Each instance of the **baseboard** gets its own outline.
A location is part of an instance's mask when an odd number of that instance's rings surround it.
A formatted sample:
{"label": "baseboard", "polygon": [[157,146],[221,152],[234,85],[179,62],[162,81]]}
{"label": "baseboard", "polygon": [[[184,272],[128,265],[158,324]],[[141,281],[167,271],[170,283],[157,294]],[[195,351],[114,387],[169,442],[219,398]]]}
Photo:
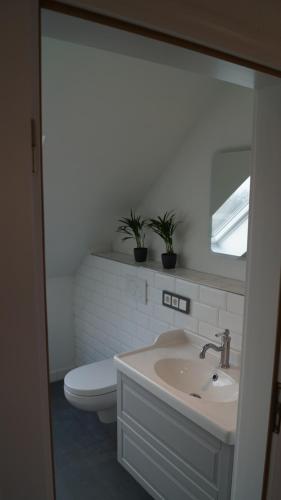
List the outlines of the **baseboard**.
{"label": "baseboard", "polygon": [[51,371],[49,375],[49,380],[51,383],[54,382],[58,381],[63,380],[65,376],[70,370],[74,368],[74,365],[70,366],[69,367]]}

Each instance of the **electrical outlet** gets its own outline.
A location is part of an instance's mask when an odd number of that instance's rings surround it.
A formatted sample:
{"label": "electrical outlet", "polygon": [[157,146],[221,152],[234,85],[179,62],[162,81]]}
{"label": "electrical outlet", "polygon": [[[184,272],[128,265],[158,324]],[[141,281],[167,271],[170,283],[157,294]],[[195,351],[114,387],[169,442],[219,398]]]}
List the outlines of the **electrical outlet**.
{"label": "electrical outlet", "polygon": [[184,299],[179,299],[179,307],[178,307],[181,312],[186,312],[187,308],[186,300]]}
{"label": "electrical outlet", "polygon": [[163,304],[169,306],[171,306],[171,295],[168,293],[164,293],[163,291]]}
{"label": "electrical outlet", "polygon": [[178,307],[179,309],[179,298],[174,296],[172,296],[172,306],[177,309]]}
{"label": "electrical outlet", "polygon": [[166,307],[168,307],[186,314],[189,314],[190,310],[190,299],[174,293],[167,291],[164,290],[162,293],[162,304]]}

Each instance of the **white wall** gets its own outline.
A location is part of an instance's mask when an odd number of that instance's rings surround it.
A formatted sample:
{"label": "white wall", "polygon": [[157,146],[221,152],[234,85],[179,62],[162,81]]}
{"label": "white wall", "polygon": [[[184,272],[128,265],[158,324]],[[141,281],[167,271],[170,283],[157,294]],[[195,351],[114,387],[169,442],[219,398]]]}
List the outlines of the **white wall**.
{"label": "white wall", "polygon": [[171,160],[194,122],[214,93],[223,88],[225,84],[210,78],[206,78],[175,68],[94,48],[43,37],[42,49],[43,133],[46,137],[43,154],[45,225],[47,276],[71,275],[77,268],[81,260],[91,249],[100,250],[109,249],[117,225],[116,217],[140,203],[148,189]]}
{"label": "white wall", "polygon": [[[116,353],[132,350],[142,346],[151,344],[159,334],[165,331],[178,328],[185,328],[199,336],[203,344],[209,339],[216,342],[215,333],[225,328],[229,328],[231,332],[231,346],[239,352],[241,348],[244,301],[243,296],[195,284],[182,279],[177,279],[159,272],[102,258],[90,254],[83,262],[77,273],[75,284],[75,345],[76,363],[80,365],[111,357]],[[191,299],[191,309],[190,316],[162,306],[162,293],[163,289],[176,292]],[[127,281],[133,277],[147,281],[148,304],[131,296]]]}
{"label": "white wall", "polygon": [[[180,266],[238,279],[245,280],[245,272],[246,262],[236,258],[215,254],[210,251],[209,229],[211,169],[215,152],[222,150],[232,150],[251,145],[253,120],[253,93],[250,89],[228,85],[213,100],[212,104],[205,107],[204,113],[200,114],[197,123],[189,132],[164,173],[157,179],[140,204],[138,210],[146,216],[155,216],[173,208],[184,222],[178,231],[175,248],[180,253]],[[150,245],[152,257],[156,260],[160,260],[160,255],[164,250],[162,241],[158,237],[150,236],[147,241]],[[114,249],[121,251],[131,251],[132,245],[124,245],[117,237]]]}
{"label": "white wall", "polygon": [[[42,57],[43,103],[43,132],[46,137],[43,152],[44,196],[46,259],[48,286],[48,311],[51,379],[60,378],[72,364],[74,339],[70,313],[65,313],[69,303],[69,288],[66,284],[90,249],[109,250],[115,237],[118,216],[127,214],[130,208],[138,206],[145,213],[152,216],[161,209],[175,208],[183,215],[188,214],[188,230],[185,235],[186,225],[182,229],[184,245],[182,252],[182,265],[231,277],[242,278],[245,264],[223,257],[209,255],[207,247],[208,221],[208,197],[210,169],[212,153],[222,147],[248,145],[250,140],[251,91],[164,65],[50,38],[44,38]],[[159,259],[161,248],[156,242],[154,255]],[[190,185],[195,186],[200,198],[194,192]],[[119,250],[130,250],[122,245]],[[227,115],[228,127],[224,126]]]}
{"label": "white wall", "polygon": [[51,381],[62,379],[67,372],[74,366],[74,333],[73,310],[73,278],[70,276],[54,278],[47,278],[47,307],[48,329],[49,358],[50,378]]}
{"label": "white wall", "polygon": [[48,286],[48,312],[51,379],[62,377],[65,370],[72,366],[73,338],[69,308],[70,280],[84,256],[88,254],[90,249],[101,250],[110,249],[117,225],[118,214],[127,213],[131,206],[136,206],[159,174],[167,165],[205,104],[224,84],[215,80],[195,75],[182,70],[85,46],[43,37],[42,48],[42,71],[43,133],[46,138],[43,148],[43,171],[46,259]]}

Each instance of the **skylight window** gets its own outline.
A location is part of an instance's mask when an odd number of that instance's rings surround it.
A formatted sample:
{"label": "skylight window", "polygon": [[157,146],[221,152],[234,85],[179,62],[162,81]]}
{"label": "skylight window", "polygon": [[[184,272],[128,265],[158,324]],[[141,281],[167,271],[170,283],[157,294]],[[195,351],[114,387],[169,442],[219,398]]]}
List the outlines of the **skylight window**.
{"label": "skylight window", "polygon": [[249,209],[250,179],[249,176],[229,197],[218,209],[212,217],[211,248],[214,252],[239,256],[245,255],[247,248],[248,223]]}

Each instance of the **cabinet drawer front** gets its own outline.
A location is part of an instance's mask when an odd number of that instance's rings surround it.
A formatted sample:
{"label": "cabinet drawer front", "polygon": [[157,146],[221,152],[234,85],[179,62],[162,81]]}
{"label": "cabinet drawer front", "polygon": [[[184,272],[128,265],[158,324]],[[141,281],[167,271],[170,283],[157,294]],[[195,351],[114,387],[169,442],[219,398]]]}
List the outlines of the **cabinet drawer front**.
{"label": "cabinet drawer front", "polygon": [[155,438],[182,461],[183,466],[187,466],[200,475],[202,479],[207,480],[210,486],[217,487],[218,483],[218,467],[219,455],[221,448],[221,443],[215,438],[190,421],[132,381],[123,375],[121,381],[121,387],[119,393],[118,413],[123,422],[127,422],[132,428],[135,423]]}
{"label": "cabinet drawer front", "polygon": [[122,464],[149,492],[155,499],[176,500],[207,500],[216,499],[218,495],[210,496],[207,494],[192,481],[181,473],[175,466],[164,457],[145,440],[142,438],[127,425],[119,421],[118,426],[119,454],[118,459]]}

